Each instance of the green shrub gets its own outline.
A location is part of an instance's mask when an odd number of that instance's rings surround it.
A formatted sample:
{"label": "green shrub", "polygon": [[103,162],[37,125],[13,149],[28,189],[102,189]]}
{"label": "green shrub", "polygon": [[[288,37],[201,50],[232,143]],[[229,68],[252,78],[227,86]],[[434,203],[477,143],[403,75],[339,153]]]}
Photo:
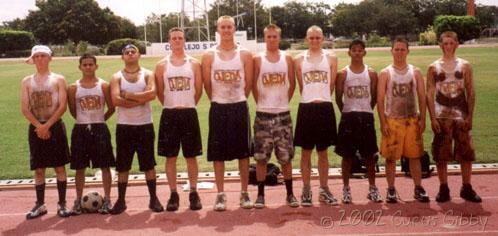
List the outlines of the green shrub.
{"label": "green shrub", "polygon": [[3,58],[14,58],[29,57],[31,54],[31,49],[27,49],[25,50],[16,50],[8,51],[4,53],[0,53],[0,57]]}
{"label": "green shrub", "polygon": [[279,44],[279,49],[282,50],[286,50],[290,48],[291,47],[291,43],[288,41],[284,39],[282,39]]}
{"label": "green shrub", "polygon": [[444,31],[452,31],[456,32],[461,43],[468,40],[479,38],[480,34],[480,24],[478,19],[472,16],[463,16],[445,15],[441,15],[436,17],[434,21],[434,30],[436,33],[437,39]]}
{"label": "green shrub", "polygon": [[124,38],[122,39],[118,39],[111,41],[107,44],[106,50],[106,54],[109,55],[121,55],[122,48],[128,44],[133,44],[138,47],[141,54],[145,54],[145,45],[142,41],[135,39],[128,38]]}
{"label": "green shrub", "polygon": [[367,47],[384,47],[389,46],[391,45],[391,41],[386,37],[381,37],[375,33],[373,33],[369,35],[369,37],[366,42],[365,41]]}
{"label": "green shrub", "polygon": [[86,53],[89,45],[90,44],[86,41],[79,41],[78,45],[76,47],[76,54],[80,56]]}
{"label": "green shrub", "polygon": [[433,28],[433,26],[429,26],[426,31],[419,34],[419,45],[435,45],[438,43],[438,39],[435,32]]}
{"label": "green shrub", "polygon": [[34,45],[35,41],[33,34],[30,32],[25,31],[5,30],[0,30],[0,53],[4,53],[8,51],[23,50],[30,49]]}

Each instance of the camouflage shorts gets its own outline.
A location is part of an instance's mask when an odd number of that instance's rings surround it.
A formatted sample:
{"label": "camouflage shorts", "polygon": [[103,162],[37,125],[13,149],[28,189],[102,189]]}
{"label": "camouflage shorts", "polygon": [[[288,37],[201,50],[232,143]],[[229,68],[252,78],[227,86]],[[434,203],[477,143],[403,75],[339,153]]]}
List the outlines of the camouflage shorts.
{"label": "camouflage shorts", "polygon": [[275,114],[269,113],[257,112],[254,125],[254,157],[256,161],[261,161],[263,160],[268,161],[271,157],[274,148],[275,150],[275,154],[279,163],[284,164],[289,163],[292,159],[294,155],[292,128],[292,124],[290,112],[286,112]]}
{"label": "camouflage shorts", "polygon": [[439,123],[441,128],[441,132],[439,134],[435,134],[433,139],[432,146],[432,151],[433,157],[436,162],[441,161],[475,161],[475,150],[470,130],[466,129],[463,121],[459,120],[445,119],[437,119]]}

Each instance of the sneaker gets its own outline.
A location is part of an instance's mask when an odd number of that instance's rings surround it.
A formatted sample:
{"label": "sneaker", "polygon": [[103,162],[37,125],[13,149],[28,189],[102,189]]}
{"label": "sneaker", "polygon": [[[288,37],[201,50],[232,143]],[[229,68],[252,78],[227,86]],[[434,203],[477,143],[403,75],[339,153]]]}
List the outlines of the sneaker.
{"label": "sneaker", "polygon": [[153,211],[154,212],[163,212],[164,210],[164,208],[160,202],[157,197],[152,197],[150,200],[149,205],[149,209]]}
{"label": "sneaker", "polygon": [[422,186],[416,186],[414,190],[414,198],[420,202],[421,202],[425,203],[430,201],[429,197],[426,192]]}
{"label": "sneaker", "polygon": [[66,202],[59,202],[57,205],[57,215],[64,218],[67,217],[68,217],[72,214],[70,210],[66,207]]}
{"label": "sneaker", "polygon": [[442,202],[446,202],[450,200],[451,199],[450,195],[450,191],[448,185],[446,184],[441,184],[439,188],[439,191],[436,197],[436,201],[442,203]]}
{"label": "sneaker", "polygon": [[36,204],[31,210],[31,211],[26,214],[26,219],[33,219],[41,216],[47,213],[47,210],[44,204],[40,204],[36,203]]}
{"label": "sneaker", "polygon": [[299,203],[295,196],[293,194],[289,194],[288,196],[287,194],[286,201],[287,205],[294,208],[299,206]]}
{"label": "sneaker", "polygon": [[226,209],[226,197],[225,193],[221,192],[219,194],[218,192],[216,199],[215,204],[213,209],[216,211],[225,211]]}
{"label": "sneaker", "polygon": [[254,204],[254,208],[259,209],[261,209],[265,207],[265,199],[263,195],[258,195],[256,200]]}
{"label": "sneaker", "polygon": [[303,189],[301,197],[301,206],[306,207],[308,207],[312,206],[312,192],[310,188],[308,187],[303,187]]}
{"label": "sneaker", "polygon": [[480,196],[474,191],[471,184],[464,184],[461,189],[460,193],[460,197],[468,201],[469,201],[477,203],[483,202]]}
{"label": "sneaker", "polygon": [[377,187],[375,186],[370,186],[369,188],[369,192],[367,196],[367,200],[368,199],[374,202],[378,203],[383,202],[383,199],[379,192]]}
{"label": "sneaker", "polygon": [[79,215],[83,213],[82,207],[81,204],[81,199],[75,199],[74,202],[74,204],[71,211],[72,211],[72,215]]}
{"label": "sneaker", "polygon": [[250,200],[248,192],[244,191],[242,191],[240,195],[240,206],[244,209],[251,209],[253,208],[253,204]]}
{"label": "sneaker", "polygon": [[334,197],[330,191],[328,187],[320,187],[319,190],[319,201],[328,205],[334,205],[332,206],[338,205],[338,202]]}
{"label": "sneaker", "polygon": [[348,204],[352,202],[352,198],[351,191],[350,187],[347,187],[343,188],[343,196],[342,201],[344,204]]}
{"label": "sneaker", "polygon": [[172,191],[174,192],[171,192],[170,197],[167,203],[167,207],[166,210],[169,211],[177,211],[179,207],[179,196],[177,192],[176,191]]}
{"label": "sneaker", "polygon": [[392,188],[388,188],[387,191],[386,202],[389,203],[397,203],[398,201],[398,195],[396,190],[393,186]]}
{"label": "sneaker", "polygon": [[101,214],[109,214],[112,208],[112,205],[110,199],[104,199],[104,201],[101,208],[97,211]]}
{"label": "sneaker", "polygon": [[202,205],[200,199],[200,198],[197,191],[191,191],[189,195],[189,198],[190,206],[189,206],[191,210],[198,210],[202,209]]}
{"label": "sneaker", "polygon": [[113,205],[115,206],[111,209],[110,214],[115,215],[123,213],[127,208],[125,201],[121,201],[119,200]]}

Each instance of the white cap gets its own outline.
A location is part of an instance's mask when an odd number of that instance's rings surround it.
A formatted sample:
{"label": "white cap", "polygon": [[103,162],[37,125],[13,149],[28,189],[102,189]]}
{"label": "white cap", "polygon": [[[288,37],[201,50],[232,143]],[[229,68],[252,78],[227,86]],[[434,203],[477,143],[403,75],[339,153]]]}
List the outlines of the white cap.
{"label": "white cap", "polygon": [[31,52],[31,56],[27,59],[26,58],[26,63],[29,64],[33,64],[33,56],[38,53],[42,53],[46,54],[50,56],[52,55],[52,52],[50,48],[44,45],[36,45],[32,48]]}

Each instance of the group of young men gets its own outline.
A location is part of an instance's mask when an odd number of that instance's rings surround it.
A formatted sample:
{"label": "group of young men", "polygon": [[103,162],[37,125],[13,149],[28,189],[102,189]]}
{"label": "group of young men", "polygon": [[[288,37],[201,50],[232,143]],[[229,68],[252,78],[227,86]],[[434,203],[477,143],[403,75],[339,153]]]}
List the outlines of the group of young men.
{"label": "group of young men", "polygon": [[[360,40],[354,40],[349,47],[350,64],[338,72],[336,55],[322,49],[323,33],[318,26],[309,27],[305,40],[310,48],[294,58],[279,49],[281,30],[277,25],[268,25],[264,31],[266,51],[254,55],[234,42],[235,23],[233,17],[223,16],[217,20],[217,30],[221,37],[218,45],[204,53],[201,63],[184,52],[185,34],[179,27],[169,30],[170,54],[157,63],[154,73],[139,65],[140,53],[137,47],[131,44],[124,47],[122,53],[124,68],[113,75],[109,84],[96,76],[97,62],[93,55],[83,55],[78,62],[83,77],[67,88],[64,77],[50,71],[51,52],[48,47],[40,45],[33,47],[28,63],[36,65],[36,73],[22,80],[21,102],[23,114],[30,123],[29,134],[31,169],[35,171],[36,204],[26,217],[31,220],[48,212],[44,204],[45,172],[46,167],[55,167],[59,197],[57,214],[62,217],[82,213],[81,200],[85,177],[85,167],[101,168],[105,197],[100,213],[120,214],[126,210],[125,198],[129,171],[136,152],[138,157],[140,171],[144,171],[150,197],[149,208],[156,213],[164,210],[156,194],[156,177],[154,151],[155,136],[150,103],[157,96],[163,107],[158,137],[158,155],[167,157],[165,167],[171,193],[165,210],[176,211],[179,207],[179,195],[176,188],[176,162],[180,147],[186,160],[190,187],[190,210],[200,210],[202,206],[197,189],[198,167],[196,157],[203,155],[196,105],[201,96],[203,87],[210,100],[207,159],[213,163],[217,192],[214,211],[226,210],[226,196],[224,192],[225,161],[238,160],[241,187],[240,206],[247,209],[265,207],[264,183],[267,163],[273,152],[282,167],[286,192],[285,202],[289,207],[312,206],[311,173],[311,155],[314,148],[318,152],[319,189],[319,201],[329,205],[337,205],[338,201],[328,189],[328,147],[335,145],[335,152],[342,157],[343,203],[352,203],[349,179],[353,156],[360,155],[366,159],[368,180],[370,185],[367,198],[374,202],[383,202],[375,183],[375,155],[378,151],[374,122],[373,108],[377,104],[382,134],[380,154],[386,159],[386,171],[388,186],[386,202],[395,203],[399,198],[394,186],[396,161],[404,156],[410,159],[410,170],[415,184],[414,198],[422,202],[429,202],[429,197],[421,185],[420,158],[423,152],[422,137],[425,127],[425,111],[428,106],[434,136],[432,151],[441,184],[436,200],[441,203],[450,200],[447,178],[447,162],[455,160],[461,162],[463,186],[459,196],[474,203],[482,201],[470,186],[471,164],[475,155],[470,133],[475,101],[471,64],[455,55],[458,44],[457,34],[450,32],[442,33],[440,40],[443,56],[430,65],[427,75],[427,96],[424,87],[422,73],[419,69],[407,63],[408,43],[405,39],[395,39],[392,45],[393,62],[378,74],[362,61],[366,55],[365,44]],[[295,145],[302,148],[301,173],[304,184],[300,204],[294,195],[292,184],[292,163]],[[70,168],[76,170],[76,197],[72,211],[66,207],[66,179],[65,164],[70,163]],[[258,192],[256,200],[252,202],[247,191],[248,183],[249,158],[252,154],[257,163]],[[296,79],[301,93],[294,136],[289,106],[289,102],[294,94]],[[72,132],[70,150],[61,118],[68,105],[71,115],[77,120]],[[117,106],[116,145],[116,160],[113,153],[110,133],[105,122],[115,111]],[[257,104],[253,139],[251,135],[247,98],[251,91]],[[110,200],[111,178],[110,167],[115,167],[118,174],[118,200],[112,205]],[[331,95],[335,89],[337,105],[342,113],[338,133]]]}

